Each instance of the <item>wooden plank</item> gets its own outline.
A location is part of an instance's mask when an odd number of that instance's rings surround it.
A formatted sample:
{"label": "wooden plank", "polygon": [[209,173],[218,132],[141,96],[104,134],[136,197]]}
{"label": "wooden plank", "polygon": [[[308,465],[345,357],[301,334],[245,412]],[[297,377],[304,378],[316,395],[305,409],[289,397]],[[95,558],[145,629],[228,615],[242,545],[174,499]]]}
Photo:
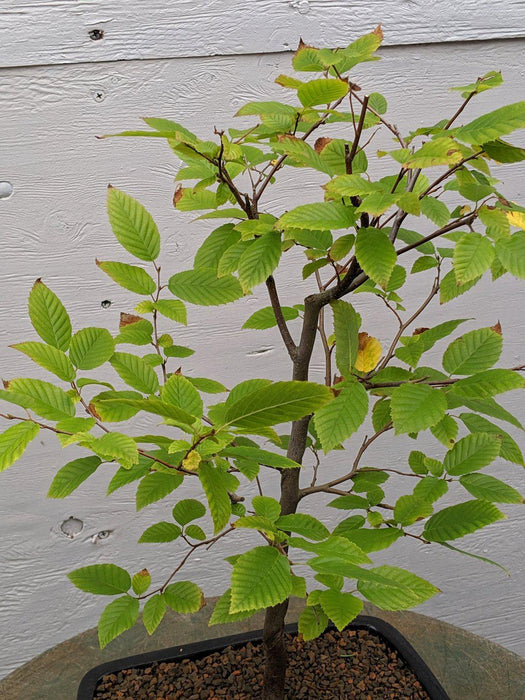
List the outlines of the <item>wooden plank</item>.
{"label": "wooden plank", "polygon": [[386,45],[413,44],[525,37],[525,3],[521,0],[505,0],[499,3],[496,12],[493,0],[442,0],[432,3],[422,0],[403,2],[396,0],[377,0],[373,4],[344,0],[158,0],[145,3],[141,0],[89,0],[83,3],[72,0],[4,0],[0,20],[0,66],[16,66],[158,58],[279,52],[294,49],[301,35],[305,41],[321,45],[344,45],[382,21]]}

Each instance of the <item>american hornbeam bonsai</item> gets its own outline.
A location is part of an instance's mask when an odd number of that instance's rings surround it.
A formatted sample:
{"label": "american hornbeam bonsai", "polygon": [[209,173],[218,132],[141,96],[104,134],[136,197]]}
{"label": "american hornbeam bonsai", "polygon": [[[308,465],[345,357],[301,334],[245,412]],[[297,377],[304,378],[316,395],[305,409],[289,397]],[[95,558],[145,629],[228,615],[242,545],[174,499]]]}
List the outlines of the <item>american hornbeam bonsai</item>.
{"label": "american hornbeam bonsai", "polygon": [[[503,349],[500,323],[463,332],[444,348],[440,367],[426,365],[423,356],[471,319],[452,319],[431,327],[411,328],[438,295],[442,304],[470,290],[484,275],[525,277],[525,209],[503,196],[489,166],[524,161],[525,151],[501,138],[525,124],[525,102],[504,106],[460,126],[458,122],[471,99],[503,82],[497,71],[456,89],[463,99],[453,115],[404,136],[386,115],[388,103],[380,93],[363,91],[348,75],[358,63],[375,60],[382,37],[380,27],[343,48],[329,50],[300,44],[291,62],[304,79],[281,74],[275,81],[291,95],[288,101],[248,102],[236,114],[254,120],[204,141],[180,124],[166,119],[144,119],[150,130],[125,132],[120,135],[164,138],[185,166],[179,170],[174,200],[176,211],[206,210],[199,219],[227,221],[209,234],[196,253],[193,268],[163,278],[159,262],[161,236],[151,216],[139,202],[110,185],[107,203],[111,229],[126,252],[148,265],[96,260],[102,272],[140,298],[133,314],[122,314],[118,334],[88,326],[75,331],[59,298],[39,278],[29,296],[29,317],[42,342],[28,341],[13,346],[57,377],[53,382],[24,378],[6,381],[0,398],[24,409],[2,414],[12,425],[0,436],[0,468],[12,465],[41,430],[54,432],[62,447],[74,446],[75,457],[55,473],[48,496],[63,499],[97,470],[117,465],[107,493],[137,481],[137,510],[168,496],[173,502],[173,519],[148,526],[138,542],[173,543],[173,571],[153,586],[148,566],[132,576],[114,563],[85,566],[68,574],[81,591],[115,597],[99,618],[101,647],[137,622],[140,607],[147,632],[154,633],[168,607],[185,614],[202,608],[206,573],[196,582],[184,580],[183,567],[195,552],[225,544],[232,583],[215,604],[210,625],[236,621],[266,609],[263,638],[266,655],[264,699],[283,699],[287,661],[282,629],[291,595],[307,599],[298,627],[305,640],[317,637],[331,621],[341,630],[360,613],[363,598],[389,611],[410,608],[436,595],[438,587],[394,565],[371,566],[373,553],[403,538],[476,556],[450,543],[505,517],[495,503],[523,503],[523,496],[505,482],[505,461],[524,466],[520,448],[499,422],[522,426],[493,396],[525,386],[521,367],[493,368]],[[293,369],[290,382],[253,377],[227,390],[218,380],[186,375],[178,363],[193,352],[160,328],[186,323],[186,303],[207,306],[227,304],[250,294],[258,285],[266,285],[269,304],[238,324],[261,332],[276,325]],[[319,200],[282,211],[264,204],[264,196],[286,168],[297,178],[301,168],[320,181]],[[407,454],[405,468],[393,469],[390,463],[362,464],[367,449],[384,435],[392,452],[394,435],[417,437],[422,434],[436,458],[416,449]],[[281,306],[274,275],[282,258],[301,252],[307,259],[297,277],[312,285],[302,304]],[[371,320],[359,314],[364,293],[394,317],[398,328],[384,348],[369,332]],[[376,155],[392,165],[391,174],[377,179],[368,173],[373,139],[380,129],[389,131],[395,146]],[[117,426],[144,412],[161,428],[145,435]],[[332,450],[340,450],[352,435],[351,456],[337,474],[326,475]],[[325,384],[309,381],[309,369],[316,339],[325,362]],[[422,300],[403,288],[412,275],[428,277],[428,295]],[[201,500],[183,497],[185,483],[204,492]],[[342,516],[331,532],[323,522],[335,508]],[[398,499],[388,497],[393,479],[407,487]],[[248,552],[238,542],[239,530],[254,541]],[[438,501],[450,490],[456,505],[441,508]],[[481,472],[498,458],[499,478]],[[280,480],[280,500],[264,494]],[[100,375],[98,370],[109,363],[116,379]],[[205,409],[202,394],[222,395]],[[246,501],[237,491],[250,485],[254,495]],[[366,424],[366,437],[355,435]]]}

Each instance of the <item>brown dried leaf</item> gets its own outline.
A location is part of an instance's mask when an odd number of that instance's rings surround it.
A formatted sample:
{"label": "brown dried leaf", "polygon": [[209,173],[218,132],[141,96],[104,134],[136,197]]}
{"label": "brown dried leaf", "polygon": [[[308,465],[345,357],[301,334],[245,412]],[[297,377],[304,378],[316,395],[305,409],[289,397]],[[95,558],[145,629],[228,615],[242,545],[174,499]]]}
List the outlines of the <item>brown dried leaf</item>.
{"label": "brown dried leaf", "polygon": [[376,28],[372,31],[372,33],[377,35],[381,40],[382,42],[384,38],[384,34],[382,30],[382,25],[380,24],[378,24]]}
{"label": "brown dried leaf", "polygon": [[328,137],[319,137],[315,142],[314,147],[314,149],[319,155],[327,145],[332,142],[333,139]]}
{"label": "brown dried leaf", "polygon": [[93,403],[90,403],[88,407],[90,412],[93,417],[99,420],[102,420],[101,416],[98,413]]}
{"label": "brown dried leaf", "polygon": [[420,327],[415,329],[414,330],[412,334],[414,336],[419,335],[423,333],[428,330],[430,329],[426,327]]}
{"label": "brown dried leaf", "polygon": [[120,317],[119,328],[126,327],[124,326],[130,325],[144,319],[142,317],[135,315],[121,312]]}
{"label": "brown dried leaf", "polygon": [[175,189],[173,197],[173,205],[176,209],[177,207],[177,203],[179,202],[183,195],[183,188],[182,184],[178,183]]}
{"label": "brown dried leaf", "polygon": [[494,332],[500,335],[502,335],[502,329],[500,321],[498,319],[498,321],[495,325],[490,327]]}

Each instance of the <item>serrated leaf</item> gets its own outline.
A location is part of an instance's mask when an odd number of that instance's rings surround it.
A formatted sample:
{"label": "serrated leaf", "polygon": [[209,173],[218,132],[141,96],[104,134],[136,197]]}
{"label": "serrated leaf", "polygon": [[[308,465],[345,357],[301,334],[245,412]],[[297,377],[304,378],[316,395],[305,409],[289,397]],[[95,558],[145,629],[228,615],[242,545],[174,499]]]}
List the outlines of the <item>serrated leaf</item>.
{"label": "serrated leaf", "polygon": [[492,141],[512,132],[513,131],[525,127],[525,102],[520,102],[502,107],[486,114],[461,127],[454,129],[454,136],[461,141],[471,144],[482,144]]}
{"label": "serrated leaf", "polygon": [[0,472],[11,466],[16,461],[21,457],[30,442],[36,437],[39,432],[39,426],[35,423],[28,421],[23,421],[9,428],[0,435]]}
{"label": "serrated leaf", "polygon": [[216,603],[212,614],[209,621],[209,626],[237,622],[252,616],[255,611],[253,610],[243,611],[234,613],[230,613],[231,599],[231,589],[227,589],[219,598]]}
{"label": "serrated leaf", "polygon": [[200,377],[187,377],[188,381],[189,381],[201,392],[213,394],[226,392],[227,388],[222,384],[218,381],[206,378]]}
{"label": "serrated leaf", "polygon": [[235,491],[239,481],[232,475],[217,468],[204,461],[199,468],[198,475],[202,485],[208,501],[210,511],[214,525],[214,533],[216,534],[227,524],[231,514],[231,501],[229,495],[229,491]]}
{"label": "serrated leaf", "polygon": [[524,498],[517,490],[491,475],[477,474],[468,474],[461,477],[459,481],[464,488],[472,495],[476,498],[491,502],[500,503],[524,503]]}
{"label": "serrated leaf", "polygon": [[174,541],[179,537],[182,531],[178,526],[173,523],[162,521],[149,527],[143,532],[138,541],[140,543],[165,543]]}
{"label": "serrated leaf", "polygon": [[71,340],[70,353],[70,359],[77,368],[87,370],[95,368],[103,364],[112,357],[114,350],[115,342],[110,333],[106,329],[102,328],[87,327],[74,334]]}
{"label": "serrated leaf", "polygon": [[195,499],[183,499],[174,506],[172,513],[175,520],[183,527],[192,521],[203,517],[206,513],[206,508],[201,502]]}
{"label": "serrated leaf", "polygon": [[69,495],[85,481],[89,476],[95,472],[97,468],[101,463],[101,459],[96,456],[90,456],[88,457],[78,458],[64,465],[56,474],[50,486],[47,497],[52,498],[63,498]]}
{"label": "serrated leaf", "polygon": [[485,433],[497,436],[501,439],[501,444],[499,453],[499,457],[506,460],[520,465],[524,465],[524,461],[522,453],[518,445],[511,436],[497,425],[492,423],[480,415],[466,413],[462,413],[459,417],[471,433]]}
{"label": "serrated leaf", "polygon": [[252,500],[252,505],[257,515],[264,517],[273,522],[279,518],[281,511],[281,506],[274,498],[262,496],[255,496]]}
{"label": "serrated leaf", "polygon": [[482,328],[467,333],[452,342],[446,350],[443,356],[443,367],[450,374],[469,375],[486,370],[493,366],[501,355],[503,343],[502,335],[489,328]]}
{"label": "serrated leaf", "polygon": [[237,458],[241,458],[250,460],[266,466],[271,466],[277,468],[298,468],[302,465],[282,455],[258,448],[247,446],[229,446],[221,452],[222,456]]}
{"label": "serrated leaf", "polygon": [[494,258],[494,249],[489,239],[479,233],[471,232],[463,235],[457,243],[454,249],[453,259],[456,279],[460,285],[478,278],[487,270],[490,268]]}
{"label": "serrated leaf", "polygon": [[37,279],[29,295],[28,305],[29,317],[34,328],[43,341],[63,351],[68,349],[72,333],[71,322],[66,310],[58,298],[41,280]]}
{"label": "serrated leaf", "polygon": [[114,599],[103,611],[98,624],[98,637],[101,650],[106,647],[108,643],[125,631],[133,627],[138,618],[140,604],[138,599],[127,595]]}
{"label": "serrated leaf", "polygon": [[453,165],[457,164],[461,161],[463,156],[461,148],[449,137],[439,137],[425,143],[404,161],[403,167],[408,168],[426,168],[441,165]]}
{"label": "serrated leaf", "polygon": [[263,427],[298,419],[316,410],[329,401],[333,395],[327,387],[309,382],[302,382],[276,382],[252,392],[229,405],[225,417],[226,423],[246,429]]}
{"label": "serrated leaf", "polygon": [[143,608],[142,617],[144,625],[148,634],[152,635],[164,617],[167,607],[163,595],[159,594],[149,597]]}
{"label": "serrated leaf", "polygon": [[300,85],[297,91],[297,95],[303,106],[306,107],[328,104],[339,99],[347,94],[349,88],[347,82],[336,79],[322,79],[324,78],[303,83]]}
{"label": "serrated leaf", "polygon": [[331,534],[325,525],[311,515],[303,513],[294,513],[281,516],[276,520],[277,527],[284,531],[290,531],[312,540],[319,541],[326,539]]}
{"label": "serrated leaf", "polygon": [[434,476],[426,476],[420,480],[414,489],[413,495],[423,500],[433,503],[443,496],[448,490],[448,484],[444,479],[440,479]]}
{"label": "serrated leaf", "polygon": [[144,476],[141,480],[136,493],[136,509],[139,510],[150,504],[162,499],[178,487],[183,482],[183,476],[175,472],[172,474],[161,472],[154,472]]}
{"label": "serrated leaf", "polygon": [[122,433],[114,432],[108,432],[100,437],[93,439],[89,446],[97,454],[106,461],[117,460],[124,468],[128,468],[138,463],[138,450],[135,441],[129,436]]}
{"label": "serrated leaf", "polygon": [[400,568],[383,565],[370,570],[398,585],[384,586],[375,582],[362,580],[358,581],[358,591],[374,604],[385,610],[404,610],[423,603],[440,591],[434,585],[410,572]]}
{"label": "serrated leaf", "polygon": [[357,357],[359,341],[358,337],[358,333],[361,322],[361,317],[348,302],[338,300],[331,303],[334,319],[334,330],[336,342],[336,365],[342,376],[347,376],[350,372],[355,362]]}
{"label": "serrated leaf", "polygon": [[347,229],[355,223],[355,215],[352,208],[337,202],[319,202],[309,204],[301,205],[287,212],[279,219],[278,224],[285,228],[293,228],[313,230],[328,230]]}
{"label": "serrated leaf", "polygon": [[260,546],[248,551],[240,556],[233,565],[230,613],[269,607],[284,601],[290,595],[292,587],[290,565],[286,557],[273,547]]}
{"label": "serrated leaf", "polygon": [[433,197],[425,196],[420,201],[422,214],[429,219],[439,227],[442,227],[447,224],[450,218],[450,213],[446,205],[441,201]]}
{"label": "serrated leaf", "polygon": [[367,553],[381,550],[387,548],[400,537],[402,536],[402,532],[395,528],[391,528],[371,529],[365,528],[353,529],[341,531],[341,535],[358,546],[362,550]]}
{"label": "serrated leaf", "polygon": [[498,369],[490,369],[459,380],[452,385],[452,392],[462,397],[475,400],[489,398],[500,393],[504,393],[511,390],[524,388],[525,384],[525,380],[518,372],[507,369]]}
{"label": "serrated leaf", "polygon": [[149,295],[154,293],[157,287],[155,282],[147,272],[143,268],[125,263],[120,262],[102,261],[97,261],[97,266],[119,285],[124,288],[135,293],[143,295]]}
{"label": "serrated leaf", "polygon": [[191,303],[204,306],[214,306],[229,303],[243,296],[243,292],[240,282],[232,275],[228,273],[218,278],[216,270],[209,268],[199,268],[178,273],[171,277],[168,285],[171,292],[176,296]]}
{"label": "serrated leaf", "polygon": [[444,417],[447,406],[446,398],[443,392],[422,384],[411,384],[407,383],[394,390],[391,397],[391,412],[394,428],[396,434],[409,433],[416,433],[436,425]]}
{"label": "serrated leaf", "polygon": [[381,356],[382,350],[381,345],[377,338],[371,337],[366,333],[362,332],[358,334],[358,350],[354,366],[357,371],[366,373],[372,371],[377,365]]}
{"label": "serrated leaf", "polygon": [[506,238],[502,238],[496,241],[496,252],[498,258],[506,269],[513,275],[525,280],[525,231],[519,231]]}
{"label": "serrated leaf", "polygon": [[99,595],[114,595],[127,592],[131,586],[131,578],[128,572],[119,566],[112,564],[96,564],[90,566],[82,567],[73,571],[68,573],[68,577],[73,584],[82,591]]}
{"label": "serrated leaf", "polygon": [[322,590],[319,596],[319,603],[325,613],[333,622],[339,631],[343,630],[361,611],[363,607],[363,601],[349,593],[333,590]]}
{"label": "serrated leaf", "polygon": [[70,382],[75,379],[75,371],[69,359],[62,350],[48,344],[37,342],[26,342],[17,344],[10,346],[25,354],[37,364],[58,376],[62,380]]}
{"label": "serrated leaf", "polygon": [[456,277],[455,270],[453,269],[446,274],[441,281],[440,286],[440,304],[445,303],[463,294],[473,288],[482,277],[478,277],[465,283],[460,284]]}
{"label": "serrated leaf", "polygon": [[147,591],[151,584],[151,576],[148,571],[145,568],[135,574],[132,578],[132,586],[133,592],[137,595],[141,595]]}
{"label": "serrated leaf", "polygon": [[115,342],[119,344],[126,343],[136,345],[148,345],[153,343],[153,325],[147,319],[139,318],[132,316],[130,320],[126,319],[126,315],[121,313],[120,334],[115,338]]}
{"label": "serrated leaf", "polygon": [[307,641],[317,638],[326,628],[328,624],[328,617],[321,608],[320,606],[311,606],[303,609],[300,614],[298,622],[298,632],[306,642]]}
{"label": "serrated leaf", "polygon": [[396,251],[387,234],[381,230],[373,228],[361,228],[358,233],[355,247],[357,260],[365,273],[373,280],[382,287],[385,288],[388,284],[397,259]]}
{"label": "serrated leaf", "polygon": [[164,591],[163,596],[165,601],[170,608],[177,612],[185,614],[196,612],[202,608],[204,604],[204,596],[199,586],[193,582],[187,581],[179,581],[169,585]]}
{"label": "serrated leaf", "polygon": [[499,454],[501,442],[501,440],[498,436],[487,433],[472,433],[458,441],[447,453],[444,460],[444,468],[451,476],[457,476],[469,473],[480,469],[492,463]]}
{"label": "serrated leaf", "polygon": [[281,255],[281,234],[275,231],[271,231],[256,239],[242,254],[239,260],[238,270],[239,280],[244,289],[248,290],[266,280],[271,274],[279,262]]}
{"label": "serrated leaf", "polygon": [[415,522],[432,514],[433,510],[431,503],[415,495],[411,494],[402,496],[396,501],[394,512],[394,518],[400,525],[407,526]]}
{"label": "serrated leaf", "polygon": [[112,187],[108,187],[107,205],[108,215],[112,230],[120,244],[135,257],[147,261],[154,261],[160,253],[160,237],[157,227],[150,214],[139,202],[123,192]]}
{"label": "serrated leaf", "polygon": [[[277,324],[272,307],[265,307],[257,311],[246,320],[242,327],[244,329],[256,329],[261,330],[270,328],[276,326]],[[291,307],[281,307],[284,319],[287,321],[292,320],[298,317],[299,313],[298,309]]]}
{"label": "serrated leaf", "polygon": [[269,519],[259,515],[250,515],[241,517],[234,522],[234,528],[245,528],[254,529],[272,536],[277,534],[277,529],[274,523]]}
{"label": "serrated leaf", "polygon": [[38,379],[19,378],[9,381],[8,391],[1,393],[7,401],[12,394],[12,402],[32,410],[42,417],[51,420],[61,420],[75,415],[75,406],[70,396],[60,388],[48,382]]}
{"label": "serrated leaf", "polygon": [[324,453],[328,452],[347,439],[358,430],[366,417],[368,410],[368,394],[363,385],[357,382],[351,382],[343,388],[333,400],[322,407],[315,413],[314,422]]}
{"label": "serrated leaf", "polygon": [[411,274],[415,274],[419,272],[425,271],[429,269],[437,267],[438,263],[437,259],[432,256],[423,256],[417,259],[416,259],[411,269]]}
{"label": "serrated leaf", "polygon": [[148,394],[153,394],[157,392],[159,388],[158,378],[153,368],[146,363],[138,356],[129,353],[115,352],[110,360],[110,363],[122,380],[134,389],[140,392]]}
{"label": "serrated leaf", "polygon": [[185,325],[187,324],[187,315],[186,308],[182,301],[178,300],[171,300],[159,299],[155,304],[155,309],[164,316],[172,320]]}
{"label": "serrated leaf", "polygon": [[446,508],[433,515],[426,523],[422,536],[429,541],[444,542],[462,537],[506,517],[493,504],[483,500],[472,500]]}
{"label": "serrated leaf", "polygon": [[161,393],[161,397],[163,401],[179,408],[192,415],[201,418],[203,411],[203,402],[197,390],[189,380],[182,375],[178,374],[172,374],[162,388]]}

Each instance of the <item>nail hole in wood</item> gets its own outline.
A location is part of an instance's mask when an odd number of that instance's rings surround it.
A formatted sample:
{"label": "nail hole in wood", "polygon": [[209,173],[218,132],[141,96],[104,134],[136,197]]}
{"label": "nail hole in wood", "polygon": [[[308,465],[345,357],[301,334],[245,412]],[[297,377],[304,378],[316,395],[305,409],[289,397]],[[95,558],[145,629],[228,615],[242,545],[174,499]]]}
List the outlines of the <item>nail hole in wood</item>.
{"label": "nail hole in wood", "polygon": [[104,35],[104,30],[100,29],[93,29],[88,32],[88,34],[91,40],[96,41],[103,39]]}
{"label": "nail hole in wood", "polygon": [[13,193],[13,186],[10,182],[4,181],[0,181],[0,199],[6,199],[10,197]]}

